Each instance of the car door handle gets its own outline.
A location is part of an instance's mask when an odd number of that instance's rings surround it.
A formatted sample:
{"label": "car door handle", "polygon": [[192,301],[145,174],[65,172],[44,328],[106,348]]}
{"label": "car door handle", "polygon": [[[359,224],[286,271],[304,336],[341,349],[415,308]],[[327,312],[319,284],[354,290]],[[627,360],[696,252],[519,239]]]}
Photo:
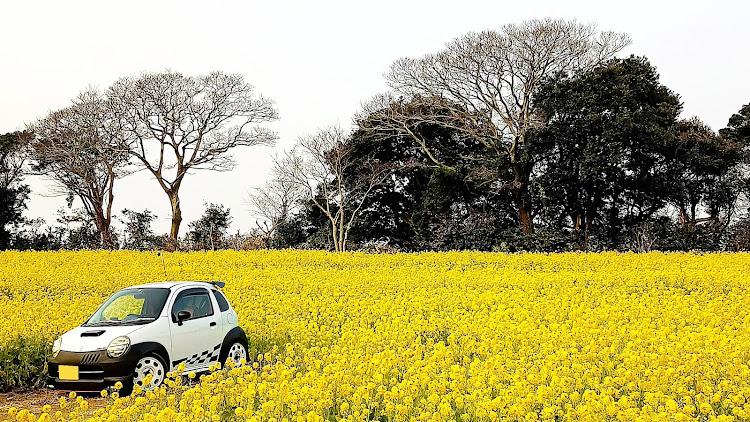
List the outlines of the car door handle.
{"label": "car door handle", "polygon": [[211,322],[210,325],[212,327],[217,325],[217,323],[215,322]]}

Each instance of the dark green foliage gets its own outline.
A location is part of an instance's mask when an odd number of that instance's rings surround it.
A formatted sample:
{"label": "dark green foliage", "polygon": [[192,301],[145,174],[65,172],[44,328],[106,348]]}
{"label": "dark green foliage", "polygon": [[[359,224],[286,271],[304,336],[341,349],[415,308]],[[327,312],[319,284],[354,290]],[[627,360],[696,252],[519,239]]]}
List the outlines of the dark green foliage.
{"label": "dark green foliage", "polygon": [[[526,161],[536,163],[529,181],[534,232],[525,234],[518,229],[515,200],[501,180],[515,180],[512,167],[496,159],[482,143],[449,126],[424,122],[409,128],[426,145],[419,145],[411,136],[396,130],[374,129],[365,116],[358,130],[350,138],[357,163],[349,169],[351,179],[374,163],[392,167],[392,176],[373,190],[354,225],[350,239],[361,246],[379,244],[404,250],[476,249],[480,250],[557,252],[569,250],[715,250],[725,248],[729,234],[727,227],[744,179],[738,171],[745,157],[742,143],[718,135],[696,119],[677,122],[682,107],[678,96],[660,83],[658,74],[645,58],[615,59],[580,75],[560,75],[547,81],[537,90],[535,112],[545,123],[527,133],[523,153]],[[307,247],[327,248],[330,235],[325,218],[308,205],[289,228],[299,235],[305,232]],[[733,116],[733,133],[742,134],[743,119]],[[664,216],[675,209],[679,212],[678,222]],[[430,116],[447,115],[431,108],[423,113]],[[402,107],[419,108],[425,104],[398,104]],[[424,150],[428,148],[435,161]]]}
{"label": "dark green foliage", "polygon": [[[90,219],[84,217],[75,210],[71,214],[62,209],[58,213],[57,224],[43,227],[45,223],[43,219],[28,220],[26,225],[14,235],[13,249],[22,250],[82,250],[86,249],[90,250],[103,249],[104,247],[99,231]],[[118,248],[118,232],[112,231],[110,239],[115,243],[110,244],[108,248]]]}
{"label": "dark green foliage", "polygon": [[26,208],[26,202],[29,198],[30,188],[26,185],[13,188],[4,188],[0,187],[0,250],[15,248],[15,238],[8,227],[17,227],[25,222],[22,214]]}
{"label": "dark green foliage", "polygon": [[123,216],[120,221],[125,225],[124,230],[124,238],[122,247],[125,249],[144,250],[154,250],[164,248],[165,239],[161,236],[156,235],[151,228],[151,224],[158,217],[147,209],[141,212],[137,212],[125,208],[122,212]]}
{"label": "dark green foliage", "polygon": [[624,243],[623,249],[627,249],[639,252],[647,252],[651,250],[668,251],[712,251],[723,250],[728,241],[730,233],[726,226],[718,224],[686,225],[663,216],[631,227],[629,231],[623,235]]}
{"label": "dark green foliage", "polygon": [[735,114],[730,117],[727,127],[719,131],[720,135],[726,139],[737,142],[746,147],[750,146],[750,104],[746,104]]}
{"label": "dark green foliage", "polygon": [[46,386],[47,377],[47,362],[51,355],[51,344],[49,340],[40,336],[19,336],[9,340],[4,344],[0,345],[0,392],[7,392],[14,389],[37,388]]}
{"label": "dark green foliage", "polygon": [[228,229],[231,223],[230,209],[221,205],[211,204],[207,204],[203,216],[198,220],[192,222],[188,225],[189,231],[186,235],[186,240],[191,244],[190,249],[197,250],[213,250],[223,248]]}
{"label": "dark green foliage", "polygon": [[269,240],[268,248],[277,249],[295,248],[305,243],[307,237],[303,227],[303,222],[299,216],[295,216],[278,222],[276,227],[272,235]]}
{"label": "dark green foliage", "polygon": [[[516,225],[509,193],[498,186],[498,171],[504,164],[481,143],[459,131],[436,123],[422,123],[409,129],[426,144],[422,147],[410,136],[396,131],[359,129],[351,137],[356,163],[350,170],[354,174],[374,162],[392,168],[391,176],[373,190],[365,203],[353,229],[351,239],[360,244],[381,243],[404,250],[446,249],[470,249],[491,250],[498,239],[497,233],[507,224]],[[430,109],[425,112],[431,115],[445,115],[438,110]],[[436,164],[425,151],[425,146],[440,164]],[[365,121],[360,121],[360,127],[376,127]],[[411,105],[407,104],[402,107],[427,107],[422,104]]]}
{"label": "dark green foliage", "polygon": [[664,234],[657,238],[653,249],[663,251],[717,251],[722,250],[727,242],[729,234],[729,230],[723,225],[709,225],[687,226],[677,223],[665,224],[665,229]]}
{"label": "dark green foliage", "polygon": [[101,240],[100,234],[96,227],[91,223],[84,223],[78,227],[72,228],[69,230],[67,241],[64,247],[71,250],[98,249],[102,249],[103,247]]}
{"label": "dark green foliage", "polygon": [[22,214],[26,207],[26,203],[29,198],[30,190],[28,186],[21,184],[23,177],[23,160],[18,151],[24,141],[22,133],[16,132],[0,135],[0,250],[16,247],[14,243],[13,229],[22,225],[25,221]]}
{"label": "dark green foliage", "polygon": [[40,251],[57,250],[66,248],[66,243],[68,235],[68,230],[61,226],[47,227],[42,230],[41,227],[45,221],[41,219],[37,219],[27,223],[22,230],[16,234],[13,247],[18,250],[35,250]]}
{"label": "dark green foliage", "polygon": [[727,249],[733,251],[750,251],[750,217],[744,217],[730,227],[728,236]]}
{"label": "dark green foliage", "polygon": [[[746,201],[750,201],[750,177],[747,173],[748,164],[750,164],[750,104],[746,104],[735,114],[730,117],[727,127],[719,131],[721,137],[738,145],[741,150],[739,158],[745,167],[745,172],[734,179],[739,190],[744,194]],[[746,210],[750,215],[750,207]]]}
{"label": "dark green foliage", "polygon": [[466,249],[485,250],[492,250],[500,239],[501,232],[517,225],[510,199],[495,191],[485,179],[475,179],[471,176],[479,166],[458,166],[454,172],[443,169],[423,169],[423,185],[415,185],[412,192],[415,199],[413,211],[414,217],[415,238],[414,247],[419,250],[435,249],[440,250]]}
{"label": "dark green foliage", "polygon": [[[678,122],[675,126],[675,135],[665,153],[666,163],[671,188],[667,193],[667,200],[678,209],[678,223],[687,226],[694,226],[700,223],[706,223],[727,225],[736,201],[737,183],[739,179],[738,168],[742,161],[742,148],[740,144],[732,140],[719,136],[697,119],[693,119]],[[700,217],[701,210],[707,217]]]}
{"label": "dark green foliage", "polygon": [[333,246],[332,237],[332,233],[330,221],[318,207],[314,205],[312,201],[306,201],[299,214],[294,218],[287,221],[295,226],[287,229],[297,233],[303,233],[304,241],[296,246],[309,249],[315,249],[332,250]]}
{"label": "dark green foliage", "polygon": [[[79,250],[90,249],[88,250],[118,248],[117,237],[117,233],[113,230],[109,228],[108,242],[105,244],[101,235],[101,231],[96,227],[92,218],[86,210],[78,209],[67,210],[62,208],[57,211],[58,216],[57,222],[62,225],[52,229],[60,234],[61,248],[71,250]],[[72,205],[72,197],[68,203]]]}
{"label": "dark green foliage", "polygon": [[[378,125],[391,110],[388,106],[359,117],[359,129],[347,137],[344,146],[351,146],[354,164],[345,168],[343,188],[357,193],[357,181],[374,168],[388,169],[390,175],[372,189],[356,216],[347,241],[355,248],[411,251],[460,249],[556,252],[572,250],[750,250],[750,179],[747,173],[750,156],[750,104],[744,105],[718,134],[696,118],[677,121],[682,106],[677,95],[661,84],[655,68],[644,58],[615,59],[585,73],[557,75],[541,82],[534,93],[533,123],[515,153],[522,164],[510,162],[468,133],[465,124],[493,126],[491,122],[468,118],[472,114],[440,97],[390,100],[393,107],[415,117],[402,127]],[[95,249],[103,246],[91,219],[81,218],[82,213],[62,214],[59,225],[42,229],[42,221],[26,221],[22,215],[31,192],[22,182],[22,158],[18,151],[27,137],[22,133],[0,135],[0,249]],[[255,232],[247,237],[226,235],[232,219],[226,207],[210,203],[200,219],[191,223],[181,249],[221,249],[247,243],[248,247],[332,249],[331,220],[310,201],[280,220],[271,232]],[[111,234],[111,247],[145,250],[165,248],[165,237],[155,235],[150,226],[156,217],[149,211],[137,212],[125,209],[121,220],[125,226],[122,246],[117,244],[116,232]],[[528,212],[530,234],[519,228],[520,208]]]}
{"label": "dark green foliage", "polygon": [[671,130],[681,109],[678,96],[659,83],[657,71],[643,58],[631,57],[627,59],[615,59],[583,75],[572,77],[561,75],[541,87],[536,97],[537,112],[546,117],[546,125],[530,134],[530,151],[541,158],[535,183],[551,202],[556,203],[558,215],[554,217],[563,230],[583,233],[583,247],[588,248],[592,240],[602,248],[620,247],[622,235],[628,228],[648,220],[664,207],[666,194],[671,189],[664,158],[672,136]]}

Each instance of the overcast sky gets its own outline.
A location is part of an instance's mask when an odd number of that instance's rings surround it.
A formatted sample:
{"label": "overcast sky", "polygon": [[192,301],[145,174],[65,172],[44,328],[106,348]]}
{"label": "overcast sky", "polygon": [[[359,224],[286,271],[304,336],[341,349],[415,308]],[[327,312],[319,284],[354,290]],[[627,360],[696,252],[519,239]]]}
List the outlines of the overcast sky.
{"label": "overcast sky", "polygon": [[[54,110],[69,105],[70,100],[89,85],[104,89],[120,77],[169,69],[194,76],[216,70],[242,74],[259,92],[275,101],[281,120],[268,125],[281,136],[276,148],[256,147],[235,150],[236,169],[225,173],[199,171],[187,176],[181,190],[184,234],[188,223],[200,217],[206,202],[228,205],[234,220],[232,230],[249,231],[255,220],[244,201],[250,189],[262,185],[268,174],[272,153],[288,148],[297,137],[336,123],[348,128],[361,103],[386,89],[383,75],[393,61],[404,56],[415,57],[440,50],[446,42],[467,32],[491,29],[533,18],[562,18],[597,23],[599,29],[627,32],[634,42],[621,55],[645,55],[661,74],[661,82],[679,94],[684,102],[684,117],[697,116],[716,130],[725,126],[729,117],[750,101],[750,63],[747,22],[750,11],[747,1],[538,1],[411,1],[407,0],[345,1],[126,1],[23,1],[0,1],[0,133],[14,131]],[[116,182],[114,209],[152,210],[159,218],[153,227],[159,232],[168,232],[170,213],[168,198],[152,178],[142,172]],[[52,182],[29,178],[33,193],[26,216],[54,221],[55,211],[65,205],[64,197],[50,197]]]}

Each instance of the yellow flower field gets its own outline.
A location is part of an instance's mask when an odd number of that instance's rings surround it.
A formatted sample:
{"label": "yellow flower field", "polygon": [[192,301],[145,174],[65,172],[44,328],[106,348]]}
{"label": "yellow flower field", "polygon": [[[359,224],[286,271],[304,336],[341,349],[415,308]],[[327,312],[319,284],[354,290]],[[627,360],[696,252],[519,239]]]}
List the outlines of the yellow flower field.
{"label": "yellow flower field", "polygon": [[91,410],[81,397],[66,400],[62,411],[31,415],[27,410],[12,409],[7,420],[159,420],[304,421],[372,420],[385,421],[669,421],[750,420],[750,254],[530,254],[444,253],[373,255],[295,251],[158,254],[123,252],[0,253],[0,344],[15,335],[42,333],[50,339],[82,322],[110,293],[129,285],[162,280],[221,280],[255,351],[268,351],[244,366],[213,371],[192,389],[170,379],[169,386],[128,398],[111,398],[106,408]]}

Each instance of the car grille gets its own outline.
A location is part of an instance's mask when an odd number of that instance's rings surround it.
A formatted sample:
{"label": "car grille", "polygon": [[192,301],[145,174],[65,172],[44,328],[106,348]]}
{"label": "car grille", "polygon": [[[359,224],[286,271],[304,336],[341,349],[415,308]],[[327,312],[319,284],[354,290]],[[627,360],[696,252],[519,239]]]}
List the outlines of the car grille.
{"label": "car grille", "polygon": [[95,365],[83,365],[79,367],[79,376],[81,380],[88,379],[102,379],[104,375],[103,367]]}
{"label": "car grille", "polygon": [[87,353],[83,355],[80,362],[82,365],[86,365],[95,363],[99,361],[102,352],[93,352],[91,353]]}

